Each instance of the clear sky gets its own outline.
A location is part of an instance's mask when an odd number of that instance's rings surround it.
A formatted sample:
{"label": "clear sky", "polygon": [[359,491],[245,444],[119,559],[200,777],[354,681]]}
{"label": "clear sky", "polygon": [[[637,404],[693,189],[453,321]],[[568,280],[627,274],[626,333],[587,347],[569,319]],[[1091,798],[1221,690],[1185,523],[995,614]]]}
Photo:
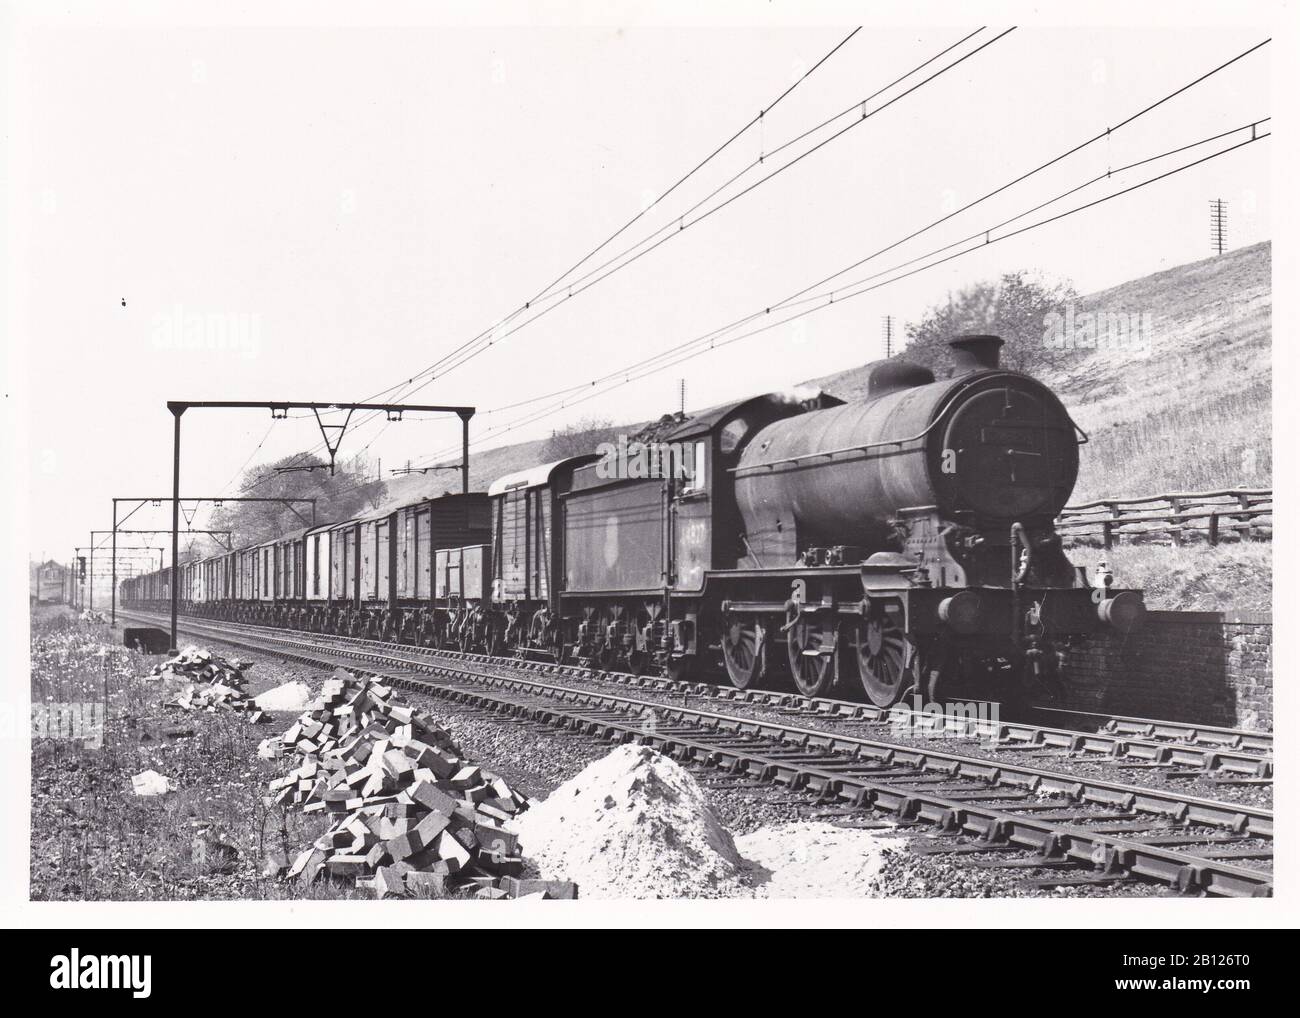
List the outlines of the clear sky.
{"label": "clear sky", "polygon": [[[109,525],[111,496],[171,491],[171,399],[359,400],[404,379],[515,310],[743,125],[850,31],[851,19],[812,27],[231,27],[149,20],[94,26],[87,19],[11,23],[9,327],[29,411],[30,552],[65,559],[91,528]],[[418,401],[477,405],[483,412],[604,374],[762,308],[901,237],[1118,122],[1268,36],[1267,28],[1050,29],[1025,25],[657,249],[419,392]],[[1270,238],[1269,140],[1247,147],[1105,205],[708,354],[510,432],[503,441],[537,437],[582,417],[639,420],[676,408],[678,378],[686,378],[689,408],[789,385],[879,356],[882,315],[913,319],[952,288],[1021,267],[1072,280],[1081,293],[1209,255],[1209,199],[1228,200],[1230,247]],[[1109,138],[845,278],[883,270],[997,223],[1106,170],[1270,116],[1270,61],[1282,58],[1270,45]],[[754,128],[609,248],[606,256],[668,223],[758,156],[865,97],[978,27],[866,27]],[[193,411],[185,417],[183,491],[234,491],[240,466],[309,448],[319,440],[310,418],[271,423],[267,412]],[[364,446],[387,467],[425,459],[458,440],[458,422],[409,420],[382,430],[379,422],[344,438],[342,457]],[[1236,135],[1082,191],[1066,208],[1243,139]],[[723,198],[830,133],[826,131],[749,171]],[[927,73],[1010,26],[990,26]],[[476,437],[520,413],[481,414]],[[199,337],[196,350],[176,341],[177,326]]]}

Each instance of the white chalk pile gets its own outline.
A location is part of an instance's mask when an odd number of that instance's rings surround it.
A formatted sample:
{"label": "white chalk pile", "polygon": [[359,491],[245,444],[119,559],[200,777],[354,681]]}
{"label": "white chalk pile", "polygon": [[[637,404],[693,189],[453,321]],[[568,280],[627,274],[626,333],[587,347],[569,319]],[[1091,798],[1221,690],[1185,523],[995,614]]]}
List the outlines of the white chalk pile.
{"label": "white chalk pile", "polygon": [[322,876],[353,880],[380,896],[440,896],[460,889],[481,898],[574,898],[578,891],[573,883],[525,879],[516,836],[501,825],[527,808],[527,800],[492,772],[468,762],[446,732],[421,711],[395,704],[390,685],[339,668],[323,686],[320,698],[279,738],[283,750],[301,761],[298,767],[270,783],[270,801],[336,816],[328,830],[288,866],[284,876],[309,883]]}
{"label": "white chalk pile", "polygon": [[255,698],[256,706],[264,711],[299,712],[307,708],[313,699],[310,687],[302,681],[292,680],[258,694]]}
{"label": "white chalk pile", "polygon": [[647,746],[622,744],[563,784],[509,825],[519,835],[525,856],[545,875],[577,881],[588,898],[712,898],[748,896],[741,860],[732,839],[692,775],[672,759]]}

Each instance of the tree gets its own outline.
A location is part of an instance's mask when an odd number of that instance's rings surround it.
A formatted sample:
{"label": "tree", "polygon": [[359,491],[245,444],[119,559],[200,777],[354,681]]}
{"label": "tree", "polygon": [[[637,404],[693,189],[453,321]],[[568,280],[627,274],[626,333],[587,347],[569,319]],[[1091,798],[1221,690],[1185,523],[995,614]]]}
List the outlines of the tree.
{"label": "tree", "polygon": [[952,373],[953,361],[947,342],[952,337],[966,333],[994,334],[1003,337],[1002,363],[1007,367],[1030,374],[1041,374],[1059,367],[1070,352],[1045,342],[1050,314],[1064,315],[1065,307],[1079,298],[1069,280],[1051,281],[1033,276],[1025,270],[1004,274],[998,281],[981,281],[950,295],[948,300],[931,307],[918,323],[909,323],[906,330],[908,342],[903,355],[907,359],[931,367],[939,377]]}
{"label": "tree", "polygon": [[[331,477],[327,462],[318,457],[291,455],[271,464],[254,467],[243,475],[239,493],[258,498],[316,498],[316,523],[340,522],[380,508],[386,495],[386,484],[380,479],[372,479],[366,461],[360,459],[339,465],[337,473]],[[231,529],[236,548],[259,543],[306,527],[311,518],[311,507],[305,503],[291,506],[273,502],[229,502],[212,513],[211,529]],[[276,467],[314,468],[279,472]]]}
{"label": "tree", "polygon": [[[368,508],[373,511],[381,508],[387,499],[387,485],[379,475],[377,469],[372,470],[370,458],[360,453],[348,462],[348,475],[355,479],[360,486],[357,490]],[[346,515],[339,519],[348,519]]]}
{"label": "tree", "polygon": [[616,430],[608,419],[585,418],[561,429],[553,430],[550,437],[544,443],[539,458],[543,462],[552,462],[578,455],[595,452],[597,444],[613,439]]}

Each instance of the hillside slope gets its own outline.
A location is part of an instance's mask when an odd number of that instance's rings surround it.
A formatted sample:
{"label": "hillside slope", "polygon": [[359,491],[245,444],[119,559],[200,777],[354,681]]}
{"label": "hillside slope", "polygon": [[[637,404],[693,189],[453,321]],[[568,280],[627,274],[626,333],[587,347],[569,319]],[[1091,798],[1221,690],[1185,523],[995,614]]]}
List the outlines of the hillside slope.
{"label": "hillside slope", "polygon": [[[1079,299],[1075,315],[1106,313],[1150,315],[1150,341],[1146,350],[1105,347],[1077,351],[1078,357],[1056,376],[1046,377],[1091,440],[1081,449],[1081,475],[1072,500],[1271,483],[1271,243],[1267,242],[1164,270]],[[498,477],[539,462],[546,440],[494,448],[471,456],[471,489],[483,490]],[[458,474],[441,473],[390,479],[387,504],[400,505],[429,494],[460,490]],[[867,375],[864,364],[809,382],[844,399],[860,398],[866,391]]]}
{"label": "hillside slope", "polygon": [[1074,500],[1231,486],[1267,486],[1272,482],[1271,243],[1264,243],[1139,279],[1084,299],[1083,306],[1153,313],[1152,351],[1146,357],[1095,350],[1062,378],[1050,379],[1092,441],[1081,450],[1081,473]]}
{"label": "hillside slope", "polygon": [[[503,446],[481,452],[471,452],[470,487],[471,491],[485,491],[492,482],[498,478],[541,462],[546,440],[535,441]],[[440,471],[426,475],[414,474],[387,478],[386,508],[408,504],[421,498],[461,490],[461,477],[456,471]]]}
{"label": "hillside slope", "polygon": [[[1149,347],[1080,349],[1065,370],[1046,378],[1091,440],[1081,450],[1081,474],[1072,500],[1236,486],[1267,486],[1271,480],[1271,243],[1265,242],[1205,260],[1171,268],[1080,298],[1074,310],[1079,321],[1084,314],[1150,315]],[[812,381],[845,400],[862,397],[868,381],[864,365]]]}

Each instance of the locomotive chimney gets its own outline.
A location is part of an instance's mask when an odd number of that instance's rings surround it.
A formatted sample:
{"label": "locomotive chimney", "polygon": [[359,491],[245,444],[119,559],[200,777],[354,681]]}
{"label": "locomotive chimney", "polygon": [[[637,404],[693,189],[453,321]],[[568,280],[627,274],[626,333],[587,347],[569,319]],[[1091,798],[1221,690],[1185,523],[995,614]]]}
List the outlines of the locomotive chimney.
{"label": "locomotive chimney", "polygon": [[996,370],[999,366],[999,351],[1004,342],[1000,337],[992,335],[959,335],[948,341],[954,359],[957,375],[982,370]]}

